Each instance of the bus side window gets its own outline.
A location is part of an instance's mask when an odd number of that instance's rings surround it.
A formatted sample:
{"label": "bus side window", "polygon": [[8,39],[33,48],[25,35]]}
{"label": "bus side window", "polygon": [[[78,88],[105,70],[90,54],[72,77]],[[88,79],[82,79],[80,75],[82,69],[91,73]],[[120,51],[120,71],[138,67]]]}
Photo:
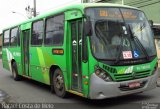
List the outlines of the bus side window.
{"label": "bus side window", "polygon": [[11,29],[10,43],[11,46],[15,46],[19,45],[19,37],[18,39],[19,35],[19,31],[18,27]]}
{"label": "bus side window", "polygon": [[42,45],[43,39],[43,30],[44,32],[43,25],[43,20],[39,20],[41,21],[34,22],[32,26],[32,32],[31,41],[31,45]]}
{"label": "bus side window", "polygon": [[47,19],[46,24],[46,28],[45,35],[46,33],[45,37],[46,36],[44,41],[45,45],[52,45],[57,46],[55,45],[60,46],[63,44],[64,36],[64,15],[58,15]]}
{"label": "bus side window", "polygon": [[3,45],[4,47],[9,46],[10,40],[9,41],[10,32],[11,31],[8,30],[4,31],[3,35],[4,35],[3,41]]}

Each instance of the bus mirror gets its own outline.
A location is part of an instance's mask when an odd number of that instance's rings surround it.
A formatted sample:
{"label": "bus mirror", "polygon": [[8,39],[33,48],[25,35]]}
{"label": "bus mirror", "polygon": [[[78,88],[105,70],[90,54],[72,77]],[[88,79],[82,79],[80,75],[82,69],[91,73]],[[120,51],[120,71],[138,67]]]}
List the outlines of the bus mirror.
{"label": "bus mirror", "polygon": [[91,26],[92,28],[91,21],[86,21],[84,24],[84,28],[85,36],[91,36],[92,35]]}
{"label": "bus mirror", "polygon": [[151,27],[153,27],[153,20],[150,20],[148,21]]}

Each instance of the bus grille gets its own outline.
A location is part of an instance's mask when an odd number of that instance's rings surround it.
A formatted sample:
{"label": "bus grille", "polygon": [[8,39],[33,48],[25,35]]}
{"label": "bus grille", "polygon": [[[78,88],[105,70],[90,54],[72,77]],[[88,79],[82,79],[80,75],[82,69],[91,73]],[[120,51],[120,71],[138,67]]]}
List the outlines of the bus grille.
{"label": "bus grille", "polygon": [[132,73],[126,74],[114,74],[115,80],[118,81],[123,81],[137,79],[142,78],[150,76],[150,70],[146,71],[140,72],[134,72],[134,76]]}

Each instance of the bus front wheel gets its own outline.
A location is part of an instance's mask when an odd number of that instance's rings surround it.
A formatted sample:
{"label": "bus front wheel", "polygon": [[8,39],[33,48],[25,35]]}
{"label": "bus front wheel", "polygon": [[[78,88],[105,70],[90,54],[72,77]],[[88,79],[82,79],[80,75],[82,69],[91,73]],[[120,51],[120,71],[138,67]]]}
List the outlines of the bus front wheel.
{"label": "bus front wheel", "polygon": [[21,80],[20,79],[20,75],[19,77],[18,72],[16,62],[13,62],[12,67],[12,75],[15,81]]}
{"label": "bus front wheel", "polygon": [[56,69],[54,73],[52,78],[54,90],[57,96],[64,98],[67,97],[68,94],[67,93],[65,87],[65,83],[63,75],[61,70],[60,69]]}

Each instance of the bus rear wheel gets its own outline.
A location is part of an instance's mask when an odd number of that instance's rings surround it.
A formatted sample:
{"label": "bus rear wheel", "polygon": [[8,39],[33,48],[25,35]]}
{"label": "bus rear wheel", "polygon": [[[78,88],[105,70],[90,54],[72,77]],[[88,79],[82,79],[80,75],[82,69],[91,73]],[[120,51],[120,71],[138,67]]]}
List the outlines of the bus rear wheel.
{"label": "bus rear wheel", "polygon": [[64,98],[66,98],[68,94],[66,91],[65,86],[64,78],[61,70],[60,69],[56,69],[54,73],[52,78],[54,90],[57,96]]}
{"label": "bus rear wheel", "polygon": [[20,79],[20,75],[19,77],[18,72],[16,62],[13,62],[12,67],[12,75],[15,81],[19,81]]}

